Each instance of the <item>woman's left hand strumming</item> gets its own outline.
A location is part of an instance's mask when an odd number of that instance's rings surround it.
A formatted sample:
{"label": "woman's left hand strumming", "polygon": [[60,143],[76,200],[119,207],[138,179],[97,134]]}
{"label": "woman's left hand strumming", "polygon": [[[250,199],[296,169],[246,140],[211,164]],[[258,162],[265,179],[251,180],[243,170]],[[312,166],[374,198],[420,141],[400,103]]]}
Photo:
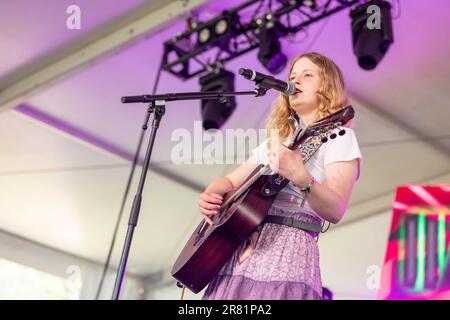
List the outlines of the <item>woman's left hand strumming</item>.
{"label": "woman's left hand strumming", "polygon": [[291,181],[295,184],[300,185],[307,185],[311,177],[311,176],[305,168],[303,159],[301,154],[300,149],[291,150],[283,145],[279,144],[271,148],[268,153],[269,165],[272,170]]}

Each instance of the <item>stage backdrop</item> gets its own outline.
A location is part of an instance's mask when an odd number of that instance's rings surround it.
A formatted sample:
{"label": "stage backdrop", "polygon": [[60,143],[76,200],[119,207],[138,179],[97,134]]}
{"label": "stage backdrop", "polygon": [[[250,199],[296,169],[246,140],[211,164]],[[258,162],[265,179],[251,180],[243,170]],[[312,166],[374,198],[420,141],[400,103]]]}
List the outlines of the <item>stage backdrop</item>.
{"label": "stage backdrop", "polygon": [[450,299],[450,264],[449,260],[450,226],[450,185],[432,186],[411,185],[398,187],[393,207],[393,215],[385,259],[381,279],[381,284],[378,299]]}

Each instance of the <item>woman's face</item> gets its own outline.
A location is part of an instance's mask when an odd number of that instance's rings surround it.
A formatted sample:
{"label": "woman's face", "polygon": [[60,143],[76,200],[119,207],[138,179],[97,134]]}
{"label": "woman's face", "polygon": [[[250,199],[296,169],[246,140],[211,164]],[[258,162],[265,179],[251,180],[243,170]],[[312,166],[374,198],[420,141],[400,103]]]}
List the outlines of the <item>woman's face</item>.
{"label": "woman's face", "polygon": [[291,107],[297,112],[301,114],[318,108],[319,102],[317,95],[321,85],[320,72],[319,67],[306,57],[304,57],[296,61],[289,76],[289,80],[295,83],[297,90],[300,90],[295,95],[289,96],[289,102]]}

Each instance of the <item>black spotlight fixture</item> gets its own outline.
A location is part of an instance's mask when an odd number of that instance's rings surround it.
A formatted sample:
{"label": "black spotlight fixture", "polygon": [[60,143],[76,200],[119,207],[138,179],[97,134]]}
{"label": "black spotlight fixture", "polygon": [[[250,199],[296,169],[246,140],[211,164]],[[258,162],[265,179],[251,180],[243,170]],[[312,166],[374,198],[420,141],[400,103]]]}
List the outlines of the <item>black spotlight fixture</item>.
{"label": "black spotlight fixture", "polygon": [[239,16],[235,13],[229,13],[228,11],[224,11],[221,15],[217,17],[212,20],[205,23],[200,26],[197,32],[197,45],[200,47],[208,47],[218,43],[223,43],[230,39],[237,31],[239,27]]}
{"label": "black spotlight fixture", "polygon": [[[205,99],[201,100],[201,109],[203,125],[204,130],[215,129],[219,129],[228,119],[236,108],[236,102],[235,97],[227,97],[222,100],[212,99]],[[214,91],[219,92],[234,91],[234,74],[222,68],[220,68],[200,78],[199,82],[201,86],[201,92],[209,92]]]}
{"label": "black spotlight fixture", "polygon": [[385,54],[393,42],[393,33],[391,15],[390,11],[391,7],[390,3],[382,0],[372,0],[362,5],[357,7],[350,12],[352,23],[352,29],[353,49],[358,61],[359,66],[366,70],[370,70],[374,69]]}
{"label": "black spotlight fixture", "polygon": [[279,23],[272,20],[272,16],[270,14],[266,16],[266,23],[263,24],[262,20],[257,20],[257,24],[262,26],[258,29],[259,47],[258,58],[262,65],[273,74],[278,74],[286,67],[288,59],[282,52],[281,44],[278,38],[285,36],[286,34],[285,28]]}

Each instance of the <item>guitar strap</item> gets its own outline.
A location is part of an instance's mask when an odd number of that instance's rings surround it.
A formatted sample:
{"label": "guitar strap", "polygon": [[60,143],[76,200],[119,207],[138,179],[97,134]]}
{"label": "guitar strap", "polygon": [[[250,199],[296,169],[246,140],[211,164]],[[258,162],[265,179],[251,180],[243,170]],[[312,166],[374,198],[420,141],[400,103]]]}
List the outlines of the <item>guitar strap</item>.
{"label": "guitar strap", "polygon": [[[300,147],[302,157],[305,163],[309,160],[320,147],[323,143],[322,138],[327,135],[322,133],[313,136],[306,140]],[[263,224],[261,224],[238,250],[238,263],[240,264],[248,258],[251,254],[255,248],[260,235]],[[268,177],[266,184],[262,188],[261,192],[263,196],[268,196],[276,194],[285,186],[286,186],[289,180],[277,174]],[[300,142],[298,141],[301,139],[297,139],[294,145],[293,150],[299,147]],[[266,220],[267,223],[272,221]],[[306,225],[302,225],[303,229]],[[281,221],[276,221],[277,224]],[[270,219],[276,219],[275,217]]]}
{"label": "guitar strap", "polygon": [[[294,150],[300,146],[301,155],[305,164],[321,146],[324,143],[328,140],[328,135],[334,129],[329,129],[324,131],[320,130],[300,145],[301,137],[303,131],[309,128],[305,128],[297,134],[292,150]],[[268,177],[267,182],[263,186],[260,192],[262,196],[272,196],[280,192],[289,182],[289,180],[279,174],[275,174]],[[354,117],[354,110],[351,105],[347,105],[349,106],[344,107],[342,111],[341,118],[348,119],[343,122],[345,123]],[[330,115],[320,120],[322,123],[326,118],[330,119],[333,115]],[[339,135],[345,134],[345,130],[340,130]],[[333,139],[337,136],[334,134],[329,137]]]}
{"label": "guitar strap", "polygon": [[[263,186],[260,193],[264,196],[271,196],[276,194],[280,192],[289,182],[289,180],[279,174],[275,174],[268,177],[267,182]],[[305,164],[315,153],[321,146],[324,143],[322,138],[326,135],[322,134],[319,134],[314,136],[313,136],[300,145],[301,154]],[[298,149],[299,142],[299,138],[294,144],[293,150]]]}

